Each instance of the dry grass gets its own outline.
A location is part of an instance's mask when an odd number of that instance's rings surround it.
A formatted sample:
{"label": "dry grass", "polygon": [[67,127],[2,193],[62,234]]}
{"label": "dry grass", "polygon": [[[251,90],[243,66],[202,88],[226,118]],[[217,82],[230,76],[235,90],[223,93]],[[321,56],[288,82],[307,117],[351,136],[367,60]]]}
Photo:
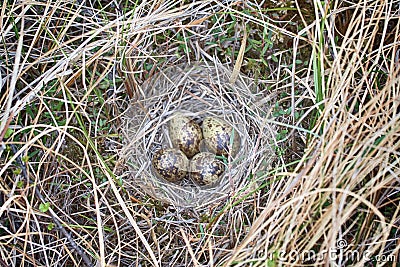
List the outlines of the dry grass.
{"label": "dry grass", "polygon": [[[365,1],[357,4],[335,1],[327,8],[318,1],[308,4],[279,1],[252,2],[228,1],[127,1],[123,3],[95,1],[54,1],[3,1],[0,7],[0,266],[279,266],[308,264],[338,266],[395,266],[399,259],[399,199],[400,51],[399,0]],[[117,129],[135,91],[141,93],[143,82],[164,67],[192,61],[222,62],[241,70],[256,81],[255,94],[265,98],[256,105],[268,107],[273,99],[274,115],[266,120],[279,130],[273,141],[278,157],[273,170],[242,178],[254,180],[258,186],[246,189],[222,201],[201,209],[189,209],[165,204],[153,199],[140,190],[127,191],[126,185],[130,183],[124,162],[117,157],[123,143]],[[301,256],[314,254],[320,257],[305,260]]]}

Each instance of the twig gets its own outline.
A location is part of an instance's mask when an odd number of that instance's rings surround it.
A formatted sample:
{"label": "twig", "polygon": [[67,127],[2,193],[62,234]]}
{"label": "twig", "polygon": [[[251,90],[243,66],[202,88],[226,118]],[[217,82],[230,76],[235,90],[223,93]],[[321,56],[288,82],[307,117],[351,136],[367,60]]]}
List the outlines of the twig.
{"label": "twig", "polygon": [[[71,245],[81,257],[87,267],[92,267],[94,266],[88,257],[84,252],[74,240],[70,233],[64,228],[58,219],[57,220],[56,213],[50,208],[49,207],[49,212],[52,219],[55,224],[61,232],[67,239],[70,243]],[[26,166],[21,159],[21,158],[20,154],[16,159],[17,163],[21,168],[23,176],[28,184],[33,184],[33,182],[29,179]],[[39,187],[34,186],[35,194],[43,203],[47,202],[43,196],[40,192],[38,188]],[[17,149],[14,145],[10,145],[14,154],[17,154]]]}
{"label": "twig", "polygon": [[0,266],[5,267],[9,267],[6,262],[4,262],[0,257]]}

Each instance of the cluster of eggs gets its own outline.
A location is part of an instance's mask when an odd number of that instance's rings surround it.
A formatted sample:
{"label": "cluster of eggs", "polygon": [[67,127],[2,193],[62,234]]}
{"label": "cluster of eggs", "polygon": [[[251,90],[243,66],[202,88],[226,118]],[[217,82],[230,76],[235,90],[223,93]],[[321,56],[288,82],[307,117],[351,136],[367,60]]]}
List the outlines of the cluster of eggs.
{"label": "cluster of eggs", "polygon": [[[235,156],[240,148],[240,138],[236,130],[224,120],[214,117],[207,117],[203,120],[202,127],[189,117],[177,112],[170,120],[168,124],[168,130],[173,148],[161,149],[154,154],[152,161],[153,170],[157,176],[171,182],[180,182],[189,172],[189,176],[196,184],[203,185],[208,185],[216,183],[224,172],[225,168],[223,162],[216,158],[216,155],[226,157]],[[208,152],[200,152],[203,142]]]}

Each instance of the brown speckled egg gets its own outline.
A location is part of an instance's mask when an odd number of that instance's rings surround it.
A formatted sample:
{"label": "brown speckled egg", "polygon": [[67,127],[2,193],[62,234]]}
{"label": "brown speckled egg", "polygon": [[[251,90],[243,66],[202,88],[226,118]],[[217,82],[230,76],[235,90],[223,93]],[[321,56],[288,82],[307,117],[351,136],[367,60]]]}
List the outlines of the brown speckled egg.
{"label": "brown speckled egg", "polygon": [[[218,155],[222,155],[226,157],[230,154],[232,157],[236,155],[239,150],[240,146],[240,137],[237,131],[230,125],[225,121],[221,119],[213,117],[206,117],[203,122],[203,135],[205,144],[209,151]],[[232,148],[231,145],[231,137],[232,139]],[[230,152],[230,148],[232,149]]]}
{"label": "brown speckled egg", "polygon": [[176,113],[171,119],[168,124],[169,134],[173,147],[180,149],[181,151],[185,153],[187,157],[191,158],[200,151],[200,143],[202,139],[202,132],[200,126],[195,122],[188,117],[181,114],[182,113]]}
{"label": "brown speckled egg", "polygon": [[214,154],[207,152],[202,152],[195,155],[190,162],[190,176],[192,180],[196,183],[200,185],[208,185],[213,184],[219,180],[225,169],[224,165],[220,160],[216,159]]}
{"label": "brown speckled egg", "polygon": [[189,166],[189,161],[186,156],[183,152],[177,149],[161,149],[156,152],[153,157],[152,162],[153,169],[157,177],[162,178],[168,181],[173,182],[177,182],[183,179],[187,173]]}

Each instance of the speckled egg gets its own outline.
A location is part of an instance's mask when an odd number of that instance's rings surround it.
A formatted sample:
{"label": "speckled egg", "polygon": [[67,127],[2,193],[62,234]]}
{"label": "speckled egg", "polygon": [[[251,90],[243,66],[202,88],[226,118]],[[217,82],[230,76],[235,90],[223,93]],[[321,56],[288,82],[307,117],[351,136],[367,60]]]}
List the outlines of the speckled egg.
{"label": "speckled egg", "polygon": [[184,152],[187,157],[191,158],[200,151],[200,143],[203,137],[201,129],[198,124],[188,117],[181,114],[182,113],[176,113],[171,119],[168,124],[169,136],[171,140],[173,147],[177,148]]}
{"label": "speckled egg", "polygon": [[[230,125],[225,121],[221,119],[214,117],[206,117],[203,122],[202,129],[205,144],[209,151],[218,155],[222,155],[228,158],[228,155],[235,156],[239,150],[240,146],[240,137],[237,131]],[[231,145],[231,136],[232,138],[232,148]]]}
{"label": "speckled egg", "polygon": [[200,185],[208,185],[213,184],[219,180],[221,176],[224,172],[225,168],[223,163],[217,159],[216,159],[214,154],[207,152],[202,152],[195,155],[190,162],[190,176],[192,180],[196,183]]}
{"label": "speckled egg", "polygon": [[156,176],[164,179],[171,182],[177,182],[183,179],[187,173],[189,169],[189,161],[184,153],[177,149],[172,148],[168,149],[161,149],[156,152],[153,157],[152,162],[153,169]]}

